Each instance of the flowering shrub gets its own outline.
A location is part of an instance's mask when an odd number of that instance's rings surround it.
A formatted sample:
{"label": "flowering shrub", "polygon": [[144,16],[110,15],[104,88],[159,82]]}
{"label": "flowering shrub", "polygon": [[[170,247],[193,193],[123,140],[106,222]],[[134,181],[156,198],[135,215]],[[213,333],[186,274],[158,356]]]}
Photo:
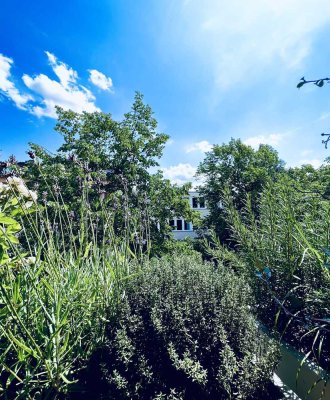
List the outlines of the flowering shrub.
{"label": "flowering shrub", "polygon": [[22,228],[18,220],[25,215],[29,214],[35,210],[34,206],[37,200],[37,193],[29,190],[21,179],[17,177],[11,177],[7,179],[7,183],[0,183],[0,265],[11,263],[16,261],[23,262],[32,263],[36,260],[32,257],[28,257],[25,261],[21,253],[15,254],[13,252],[13,246],[18,245],[19,241],[17,235],[21,230]]}

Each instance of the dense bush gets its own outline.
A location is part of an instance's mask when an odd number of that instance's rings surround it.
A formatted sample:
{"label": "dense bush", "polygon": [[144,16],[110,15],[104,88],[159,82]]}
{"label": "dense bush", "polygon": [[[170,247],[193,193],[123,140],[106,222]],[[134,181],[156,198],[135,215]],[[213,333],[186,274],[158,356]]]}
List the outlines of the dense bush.
{"label": "dense bush", "polygon": [[198,256],[183,256],[178,255],[151,262],[148,269],[137,274],[127,287],[126,300],[123,304],[116,324],[109,326],[106,346],[95,353],[90,365],[89,374],[95,390],[101,388],[109,398],[138,399],[240,399],[254,398],[256,391],[260,392],[268,381],[275,367],[277,359],[276,346],[259,332],[249,306],[251,299],[250,292],[244,280],[232,274],[221,266],[216,269],[210,263],[203,263]]}

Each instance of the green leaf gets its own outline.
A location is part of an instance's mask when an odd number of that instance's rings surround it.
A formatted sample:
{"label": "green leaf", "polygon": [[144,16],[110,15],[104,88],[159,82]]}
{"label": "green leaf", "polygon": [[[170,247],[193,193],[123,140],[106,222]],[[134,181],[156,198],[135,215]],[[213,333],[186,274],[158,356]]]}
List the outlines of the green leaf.
{"label": "green leaf", "polygon": [[10,338],[18,347],[22,349],[30,355],[35,358],[39,357],[38,356],[36,352],[32,349],[26,345],[21,341],[15,337],[11,332],[10,334]]}
{"label": "green leaf", "polygon": [[17,221],[15,219],[8,217],[4,216],[0,216],[0,224],[6,225],[10,225],[17,224]]}
{"label": "green leaf", "polygon": [[0,264],[2,260],[4,255],[5,251],[2,245],[0,243]]}
{"label": "green leaf", "polygon": [[60,376],[65,383],[68,384],[72,384],[78,382],[77,380],[69,381],[71,380],[67,379],[63,373],[60,373]]}
{"label": "green leaf", "polygon": [[15,197],[10,200],[10,205],[13,206],[17,205],[18,204],[18,200],[17,197]]}
{"label": "green leaf", "polygon": [[0,317],[2,317],[7,316],[10,312],[10,311],[7,306],[3,306],[5,307],[0,308]]}
{"label": "green leaf", "polygon": [[19,244],[19,241],[16,236],[12,235],[13,234],[8,234],[7,238],[8,238],[9,241],[13,244]]}
{"label": "green leaf", "polygon": [[9,225],[6,231],[8,235],[8,233],[16,233],[20,231],[22,229],[20,224],[18,222],[17,224]]}
{"label": "green leaf", "polygon": [[83,257],[83,258],[87,258],[91,247],[92,246],[92,242],[90,242],[86,247]]}

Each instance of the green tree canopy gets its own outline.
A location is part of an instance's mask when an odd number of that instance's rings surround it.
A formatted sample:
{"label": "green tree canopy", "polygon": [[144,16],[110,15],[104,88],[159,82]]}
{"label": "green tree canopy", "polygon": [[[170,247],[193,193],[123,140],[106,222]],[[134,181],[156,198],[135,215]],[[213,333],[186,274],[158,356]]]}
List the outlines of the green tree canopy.
{"label": "green tree canopy", "polygon": [[257,202],[258,196],[266,182],[276,179],[279,173],[284,172],[284,163],[279,157],[277,152],[271,147],[267,145],[262,145],[256,150],[238,140],[232,138],[228,144],[215,145],[211,151],[207,153],[205,159],[200,164],[197,170],[197,176],[201,177],[206,181],[200,189],[207,200],[210,213],[208,220],[208,225],[214,227],[218,235],[224,240],[227,238],[226,229],[226,225],[221,207],[221,201],[225,188],[228,187],[233,197],[234,203],[239,209],[243,207],[247,194],[252,195],[252,201]]}
{"label": "green tree canopy", "polygon": [[31,144],[30,156],[33,160],[28,163],[25,175],[31,186],[37,184],[39,192],[50,198],[52,195],[51,191],[59,191],[66,204],[73,210],[79,209],[83,184],[88,187],[88,198],[90,209],[96,211],[101,204],[115,209],[117,232],[120,233],[127,219],[134,225],[133,229],[141,229],[142,222],[146,227],[139,233],[140,237],[151,236],[150,228],[158,240],[165,240],[170,231],[167,221],[175,215],[194,220],[194,214],[184,196],[188,194],[189,185],[179,187],[164,179],[161,171],[152,174],[151,169],[158,166],[158,160],[161,156],[169,135],[157,132],[157,122],[150,107],[143,102],[143,96],[137,92],[130,112],[125,114],[122,121],[116,121],[108,114],[98,112],[90,113],[84,112],[80,114],[70,110],[66,111],[57,107],[58,120],[54,130],[63,135],[63,143],[53,155],[37,144]]}

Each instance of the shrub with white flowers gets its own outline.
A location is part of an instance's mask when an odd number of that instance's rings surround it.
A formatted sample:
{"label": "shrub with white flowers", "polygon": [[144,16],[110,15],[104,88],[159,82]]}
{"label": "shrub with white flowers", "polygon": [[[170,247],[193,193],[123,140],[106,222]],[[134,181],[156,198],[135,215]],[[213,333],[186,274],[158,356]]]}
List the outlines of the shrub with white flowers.
{"label": "shrub with white flowers", "polygon": [[[6,193],[11,192],[12,190],[13,194],[17,195],[23,199],[27,199],[31,200],[34,202],[38,201],[37,200],[37,193],[28,189],[24,182],[21,178],[17,177],[9,177],[7,180],[8,184],[2,184]],[[0,188],[0,192],[1,194],[1,190]]]}
{"label": "shrub with white flowers", "polygon": [[23,255],[13,251],[15,246],[19,244],[17,236],[21,230],[21,226],[18,221],[24,216],[34,211],[37,198],[37,193],[28,189],[23,180],[17,177],[9,177],[6,183],[0,183],[0,265],[16,263],[16,261],[25,262],[30,265],[33,264],[32,259],[33,257],[29,257],[24,261]]}

